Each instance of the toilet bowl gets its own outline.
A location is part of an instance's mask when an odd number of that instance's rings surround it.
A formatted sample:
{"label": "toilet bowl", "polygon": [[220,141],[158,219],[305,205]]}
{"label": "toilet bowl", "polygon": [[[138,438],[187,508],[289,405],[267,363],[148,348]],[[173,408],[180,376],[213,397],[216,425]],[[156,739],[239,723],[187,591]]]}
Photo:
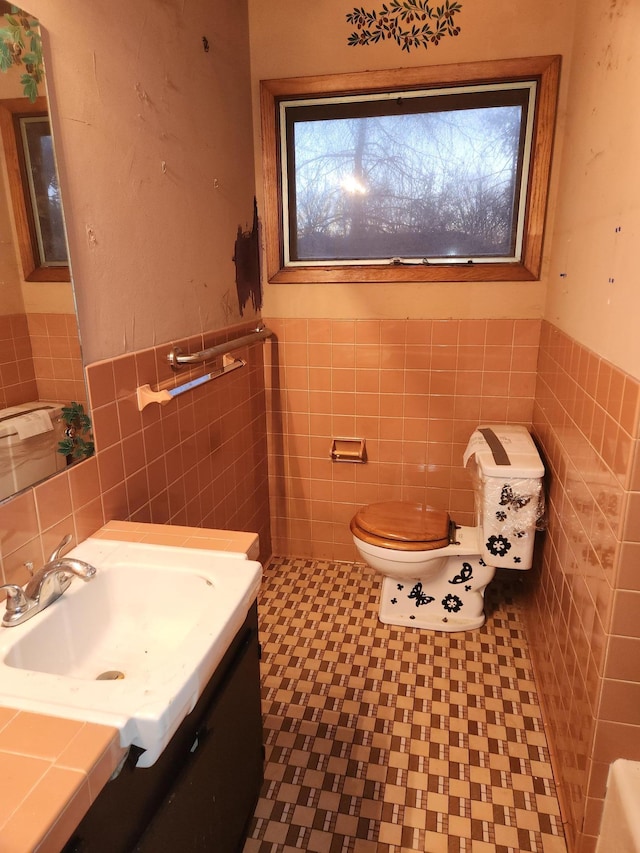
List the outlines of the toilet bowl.
{"label": "toilet bowl", "polygon": [[484,592],[497,567],[529,569],[532,563],[535,530],[541,514],[541,488],[544,468],[528,430],[520,426],[501,425],[480,427],[473,433],[464,455],[465,464],[472,460],[477,526],[469,527],[456,525],[446,512],[421,504],[393,501],[372,504],[361,508],[351,520],[350,528],[360,557],[383,577],[379,616],[382,623],[451,631],[473,630],[484,623]]}

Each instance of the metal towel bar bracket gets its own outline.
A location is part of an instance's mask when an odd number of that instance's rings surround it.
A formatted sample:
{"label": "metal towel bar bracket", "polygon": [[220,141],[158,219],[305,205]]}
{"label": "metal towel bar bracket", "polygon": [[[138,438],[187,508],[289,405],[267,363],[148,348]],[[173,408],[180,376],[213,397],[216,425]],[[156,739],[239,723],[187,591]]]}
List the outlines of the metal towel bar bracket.
{"label": "metal towel bar bracket", "polygon": [[173,370],[177,370],[183,366],[201,363],[245,346],[272,336],[273,332],[265,326],[258,326],[256,329],[245,335],[192,354],[184,354],[179,347],[174,347],[166,357]]}
{"label": "metal towel bar bracket", "polygon": [[137,388],[137,396],[138,410],[142,411],[146,406],[152,403],[163,405],[169,402],[174,398],[201,385],[244,366],[247,362],[242,359],[236,359],[226,354],[223,358],[223,366],[219,369],[186,382],[181,385],[171,388],[154,391],[148,384]]}

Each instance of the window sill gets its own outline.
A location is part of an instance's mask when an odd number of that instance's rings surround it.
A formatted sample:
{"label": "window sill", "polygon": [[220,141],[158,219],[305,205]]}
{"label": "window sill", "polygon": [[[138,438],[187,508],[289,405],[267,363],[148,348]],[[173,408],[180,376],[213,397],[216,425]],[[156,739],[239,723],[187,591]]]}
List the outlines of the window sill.
{"label": "window sill", "polygon": [[414,282],[418,283],[443,282],[532,281],[539,279],[539,275],[521,263],[482,263],[484,264],[417,265],[310,266],[304,266],[281,268],[268,276],[269,283],[377,283]]}
{"label": "window sill", "polygon": [[36,268],[25,277],[25,281],[42,282],[71,282],[70,270],[68,266],[60,267],[40,267]]}

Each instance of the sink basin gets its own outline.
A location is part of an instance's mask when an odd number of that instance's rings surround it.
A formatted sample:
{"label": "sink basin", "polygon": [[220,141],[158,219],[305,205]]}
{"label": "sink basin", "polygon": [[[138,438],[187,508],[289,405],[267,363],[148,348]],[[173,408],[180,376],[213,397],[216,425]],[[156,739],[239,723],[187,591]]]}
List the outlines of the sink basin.
{"label": "sink basin", "polygon": [[20,626],[0,629],[0,704],[15,708],[118,727],[122,746],[135,745],[145,750],[136,763],[143,768],[154,763],[182,721],[193,707],[243,622],[258,591],[262,567],[242,554],[89,538],[68,553],[97,567],[96,577],[86,583],[76,578],[61,598]]}

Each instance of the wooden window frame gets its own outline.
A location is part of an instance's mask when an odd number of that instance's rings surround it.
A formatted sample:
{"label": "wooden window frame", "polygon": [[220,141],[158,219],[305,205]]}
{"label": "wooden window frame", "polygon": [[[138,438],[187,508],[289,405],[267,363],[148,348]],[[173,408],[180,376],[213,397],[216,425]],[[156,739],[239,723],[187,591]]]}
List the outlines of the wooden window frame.
{"label": "wooden window frame", "polygon": [[27,98],[5,99],[0,100],[0,131],[4,151],[9,187],[8,187],[13,209],[18,247],[24,281],[58,282],[71,281],[69,265],[44,266],[40,265],[31,204],[27,202],[27,189],[24,159],[18,146],[16,134],[16,119],[22,116],[48,116],[48,106],[46,97],[38,97],[32,104]]}
{"label": "wooden window frame", "polygon": [[[262,154],[264,189],[264,225],[267,277],[270,283],[310,283],[468,281],[531,281],[540,279],[549,181],[551,166],[561,58],[557,55],[483,62],[267,80],[261,81]],[[474,264],[381,265],[321,265],[284,267],[282,192],[280,149],[279,104],[281,100],[376,92],[402,91],[449,86],[525,81],[537,81],[537,89],[521,261]]]}

